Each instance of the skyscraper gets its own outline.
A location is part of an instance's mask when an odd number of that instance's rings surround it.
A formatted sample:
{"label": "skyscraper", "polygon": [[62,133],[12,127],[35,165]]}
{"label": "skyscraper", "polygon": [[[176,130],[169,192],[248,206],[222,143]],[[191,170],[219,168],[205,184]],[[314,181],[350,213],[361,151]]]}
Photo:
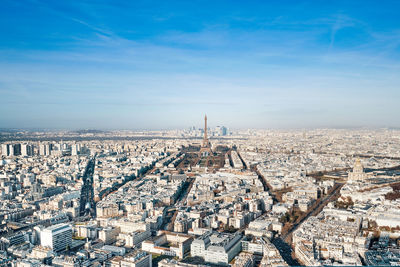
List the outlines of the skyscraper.
{"label": "skyscraper", "polygon": [[2,144],[1,151],[3,156],[8,156],[10,155],[10,151],[9,144]]}
{"label": "skyscraper", "polygon": [[221,134],[222,136],[226,136],[227,134],[227,128],[224,126],[222,126],[221,129]]}
{"label": "skyscraper", "polygon": [[13,154],[11,155],[16,156],[22,155],[21,154],[21,144],[14,144],[12,145],[13,149]]}
{"label": "skyscraper", "polygon": [[26,156],[30,155],[30,145],[26,144],[22,144],[21,147],[21,154],[22,156]]}
{"label": "skyscraper", "polygon": [[43,155],[42,156],[46,155],[46,148],[45,144],[40,144],[39,147],[39,155]]}
{"label": "skyscraper", "polygon": [[79,144],[73,144],[71,147],[71,155],[74,156],[78,155],[79,151],[80,151],[80,147]]}

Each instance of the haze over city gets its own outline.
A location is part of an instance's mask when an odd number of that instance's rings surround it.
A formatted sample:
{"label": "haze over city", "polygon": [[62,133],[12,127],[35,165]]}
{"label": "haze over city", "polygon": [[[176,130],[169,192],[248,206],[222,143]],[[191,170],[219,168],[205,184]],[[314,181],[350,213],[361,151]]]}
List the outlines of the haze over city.
{"label": "haze over city", "polygon": [[0,11],[0,267],[271,267],[294,266],[400,266],[400,1],[293,1],[154,1],[90,0],[68,1],[34,0],[2,0]]}
{"label": "haze over city", "polygon": [[0,128],[100,129],[168,129],[198,126],[204,113],[209,114],[211,126],[226,125],[232,128],[354,128],[399,127],[400,71],[400,22],[398,15],[399,1],[210,1],[51,1],[29,0],[20,1],[4,0],[0,12]]}

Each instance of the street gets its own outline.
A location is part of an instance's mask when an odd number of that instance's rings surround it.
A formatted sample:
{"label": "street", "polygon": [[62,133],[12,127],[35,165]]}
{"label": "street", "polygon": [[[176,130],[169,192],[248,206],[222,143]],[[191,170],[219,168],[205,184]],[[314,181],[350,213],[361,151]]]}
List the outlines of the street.
{"label": "street", "polygon": [[95,157],[94,157],[89,160],[84,173],[82,177],[83,183],[83,185],[81,189],[80,208],[80,215],[84,217],[85,213],[89,212],[91,216],[95,217],[96,215],[96,209],[94,199],[93,177],[95,165]]}

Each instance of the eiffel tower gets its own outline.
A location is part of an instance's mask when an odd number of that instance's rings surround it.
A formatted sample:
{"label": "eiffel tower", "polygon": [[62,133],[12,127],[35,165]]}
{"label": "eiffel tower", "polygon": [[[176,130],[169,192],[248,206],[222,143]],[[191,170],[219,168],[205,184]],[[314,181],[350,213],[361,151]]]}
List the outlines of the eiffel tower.
{"label": "eiffel tower", "polygon": [[208,139],[207,134],[207,117],[205,114],[205,121],[204,136],[202,144],[200,150],[200,156],[202,157],[206,157],[210,155],[212,155],[211,146],[211,145]]}

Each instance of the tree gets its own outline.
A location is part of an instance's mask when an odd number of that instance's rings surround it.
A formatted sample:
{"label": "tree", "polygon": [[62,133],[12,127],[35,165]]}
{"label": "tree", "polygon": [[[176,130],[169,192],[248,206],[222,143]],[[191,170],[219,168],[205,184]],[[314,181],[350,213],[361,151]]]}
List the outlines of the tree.
{"label": "tree", "polygon": [[289,212],[287,212],[278,220],[283,224],[284,224],[290,221],[290,216]]}

